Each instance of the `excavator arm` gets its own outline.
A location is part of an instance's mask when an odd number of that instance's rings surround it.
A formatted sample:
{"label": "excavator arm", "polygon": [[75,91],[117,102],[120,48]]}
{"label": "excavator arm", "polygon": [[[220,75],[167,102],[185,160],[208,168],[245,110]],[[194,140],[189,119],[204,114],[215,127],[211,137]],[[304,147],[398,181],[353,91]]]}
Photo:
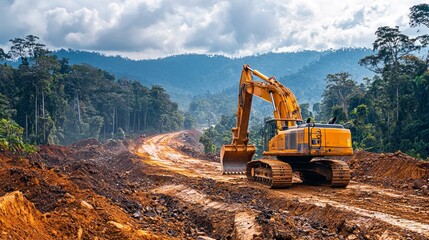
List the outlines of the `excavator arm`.
{"label": "excavator arm", "polygon": [[[241,76],[240,81],[238,99],[238,106],[236,116],[236,126],[232,130],[232,144],[222,146],[220,158],[221,158],[222,170],[222,174],[241,174],[245,172],[247,162],[251,161],[256,149],[253,145],[248,144],[248,128],[253,95],[257,96],[266,101],[272,103],[273,107],[273,114],[275,119],[285,120],[278,123],[277,129],[280,131],[288,127],[295,126],[297,121],[302,121],[299,106],[295,97],[291,90],[285,87],[273,77],[268,77],[256,70],[251,69],[249,65],[244,65]],[[253,76],[257,76],[265,82],[253,81]],[[286,123],[287,126],[280,125]]]}

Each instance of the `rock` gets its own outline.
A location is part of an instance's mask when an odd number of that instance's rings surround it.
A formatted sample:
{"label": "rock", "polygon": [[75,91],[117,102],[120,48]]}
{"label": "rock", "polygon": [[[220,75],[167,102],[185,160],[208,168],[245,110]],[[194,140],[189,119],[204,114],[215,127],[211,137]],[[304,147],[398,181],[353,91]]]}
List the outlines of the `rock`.
{"label": "rock", "polygon": [[94,209],[93,206],[86,202],[87,201],[82,200],[81,202],[81,206],[83,207],[91,210]]}
{"label": "rock", "polygon": [[74,198],[74,196],[69,193],[66,193],[65,192],[64,197],[69,198]]}
{"label": "rock", "polygon": [[207,236],[198,236],[196,240],[216,240]]}
{"label": "rock", "polygon": [[83,230],[84,229],[80,228],[79,227],[77,235],[77,239],[80,240],[82,239],[83,231]]}
{"label": "rock", "polygon": [[115,227],[120,230],[123,230],[128,231],[132,228],[130,226],[121,224],[117,222],[113,221],[108,221],[108,225],[109,224]]}
{"label": "rock", "polygon": [[349,235],[346,239],[349,240],[354,240],[359,238],[354,234]]}
{"label": "rock", "polygon": [[141,217],[141,213],[142,212],[139,211],[135,212],[132,216],[133,218],[137,218],[137,219]]}
{"label": "rock", "polygon": [[423,179],[419,179],[419,180],[414,181],[413,186],[412,185],[413,189],[422,189],[423,186],[425,186],[425,181]]}

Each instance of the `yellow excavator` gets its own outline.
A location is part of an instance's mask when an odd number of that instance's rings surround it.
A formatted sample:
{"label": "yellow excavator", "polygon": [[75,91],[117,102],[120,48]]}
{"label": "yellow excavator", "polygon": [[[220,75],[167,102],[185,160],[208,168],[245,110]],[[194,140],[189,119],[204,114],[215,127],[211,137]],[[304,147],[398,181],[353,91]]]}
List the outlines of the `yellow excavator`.
{"label": "yellow excavator", "polygon": [[[353,154],[350,130],[346,129],[341,124],[335,124],[335,117],[325,124],[311,122],[310,119],[303,123],[298,103],[292,91],[280,83],[273,77],[268,77],[244,64],[240,80],[238,99],[238,107],[236,115],[236,127],[232,128],[232,144],[223,145],[220,154],[223,174],[246,174],[249,180],[258,182],[273,188],[284,188],[292,185],[292,173],[297,172],[304,183],[311,184],[328,184],[332,187],[346,187],[350,181],[350,170],[345,161],[330,159],[335,156],[348,156]],[[263,158],[256,160],[252,160],[256,150],[254,145],[249,144],[248,129],[253,95],[273,104],[274,119],[266,121],[264,129],[264,145]],[[264,81],[253,81],[253,76],[258,77]]]}

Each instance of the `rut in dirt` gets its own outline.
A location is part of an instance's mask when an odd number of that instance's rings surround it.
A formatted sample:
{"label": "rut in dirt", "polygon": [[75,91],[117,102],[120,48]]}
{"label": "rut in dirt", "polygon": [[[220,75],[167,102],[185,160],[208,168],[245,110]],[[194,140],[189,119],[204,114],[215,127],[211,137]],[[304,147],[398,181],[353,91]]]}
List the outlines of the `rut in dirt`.
{"label": "rut in dirt", "polygon": [[[352,163],[352,172],[354,175],[353,179],[360,180],[360,182],[352,182],[351,187],[353,191],[336,191],[330,195],[323,194],[324,187],[304,187],[307,189],[303,193],[298,186],[278,192],[272,192],[268,195],[284,199],[286,201],[294,199],[301,203],[311,203],[317,207],[326,208],[326,206],[335,208],[339,211],[353,216],[357,219],[365,219],[356,222],[367,222],[373,220],[379,224],[399,229],[404,232],[410,232],[424,238],[428,237],[427,215],[427,194],[424,187],[421,189],[414,189],[417,182],[424,180],[426,176],[424,171],[422,172],[422,161],[417,161],[406,155],[401,153],[382,155],[376,155],[372,158],[367,158],[367,154],[361,154],[365,152],[359,152],[354,157],[345,160]],[[361,171],[363,166],[367,169],[370,169],[369,174],[377,174],[377,170],[376,166],[379,157],[385,158],[392,157],[386,165],[389,166],[396,161],[408,166],[407,171],[397,178],[397,183],[403,188],[384,188],[387,186],[393,186],[387,181],[383,182],[381,176],[375,186],[364,183],[357,177],[356,172]],[[181,135],[168,135],[163,137],[169,141],[164,141],[156,142],[160,145],[166,145],[164,150],[169,150],[171,143],[176,144],[174,139]],[[220,182],[229,182],[232,184],[239,184],[247,185],[248,183],[239,178],[232,180],[230,176]],[[397,204],[398,201],[407,201],[415,207],[403,207]],[[173,160],[168,158],[168,154],[164,154],[162,161],[175,165]],[[387,206],[381,209],[378,202],[382,203]],[[366,165],[359,165],[364,159],[366,161]],[[391,204],[396,206],[389,210]],[[262,186],[257,185],[252,187],[260,188]],[[209,175],[199,175],[206,177],[212,177]],[[216,178],[211,178],[218,180],[220,176],[216,176]],[[198,175],[198,171],[191,173]],[[333,190],[327,187],[328,192]],[[361,200],[359,204],[355,199]],[[374,166],[371,170],[368,166]],[[363,189],[356,192],[355,189]],[[371,184],[375,182],[366,181]],[[409,197],[410,194],[416,197]],[[378,178],[369,178],[373,180]],[[412,176],[407,178],[404,176]],[[403,189],[405,185],[407,188]]]}
{"label": "rut in dirt", "polygon": [[[346,189],[340,190],[322,186],[307,186],[295,182],[289,189],[271,190],[262,185],[249,183],[243,176],[220,176],[220,165],[209,156],[204,156],[198,143],[198,131],[185,132],[166,134],[133,141],[111,141],[103,144],[95,140],[86,140],[67,147],[53,146],[42,146],[37,155],[29,159],[22,159],[0,154],[0,219],[12,223],[31,218],[36,220],[32,230],[32,238],[55,239],[61,238],[90,239],[97,238],[112,239],[195,239],[200,236],[217,239],[297,239],[309,236],[313,239],[428,239],[428,197],[425,187],[427,180],[422,163],[402,153],[374,154],[359,152],[346,161],[352,166],[352,182]],[[1,238],[18,238],[30,230],[26,224],[14,225],[1,225]],[[377,164],[385,164],[384,169],[389,173],[397,161],[403,163],[406,174],[393,177],[378,177],[377,173],[382,169]],[[6,211],[11,206],[19,211]],[[367,175],[360,175],[363,170]]]}

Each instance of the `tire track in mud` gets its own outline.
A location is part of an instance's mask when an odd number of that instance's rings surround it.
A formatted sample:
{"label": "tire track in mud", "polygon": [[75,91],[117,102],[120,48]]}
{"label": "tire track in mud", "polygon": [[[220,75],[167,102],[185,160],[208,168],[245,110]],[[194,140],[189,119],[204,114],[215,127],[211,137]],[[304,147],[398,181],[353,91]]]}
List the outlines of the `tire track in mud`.
{"label": "tire track in mud", "polygon": [[[333,189],[323,186],[307,186],[296,184],[289,189],[277,190],[269,190],[259,184],[251,184],[242,176],[221,175],[220,164],[190,157],[173,148],[180,135],[185,133],[185,131],[154,136],[145,141],[138,150],[138,154],[150,156],[145,163],[159,167],[163,169],[184,175],[188,177],[209,178],[219,182],[229,183],[233,186],[246,186],[267,191],[270,197],[279,200],[299,202],[301,204],[309,204],[321,208],[332,207],[344,213],[363,226],[369,222],[379,221],[385,223],[387,228],[396,229],[417,233],[421,239],[429,239],[429,197],[409,195],[409,193],[382,188],[356,182],[352,182],[347,189]],[[202,206],[224,211],[228,209],[236,213],[236,219],[245,219],[234,224],[239,227],[242,222],[242,228],[259,229],[257,224],[252,225],[255,212],[244,204],[238,206],[210,200],[210,197],[195,190],[182,185],[168,185],[154,190],[154,193],[171,195],[189,204],[198,204]],[[249,221],[250,227],[243,222]],[[390,233],[386,230],[383,235]]]}
{"label": "tire track in mud", "polygon": [[[151,157],[144,162],[152,165],[190,177],[201,177],[210,178],[219,181],[230,181],[238,178],[235,176],[224,176],[220,175],[221,169],[219,164],[198,159],[187,156],[170,146],[172,141],[185,132],[184,131],[175,133],[158,135],[150,138],[137,150],[138,155],[147,154]],[[177,198],[185,204],[195,205],[204,210],[215,210],[223,212],[228,212],[234,214],[234,233],[235,239],[253,239],[253,236],[261,235],[261,227],[256,223],[255,218],[257,214],[253,211],[248,209],[242,204],[230,204],[211,200],[210,197],[194,189],[178,184],[180,185],[165,185],[151,191],[155,194],[162,194]]]}
{"label": "tire track in mud", "polygon": [[152,190],[152,193],[157,194],[162,194],[171,196],[175,197],[188,204],[192,205],[196,205],[200,208],[205,211],[210,210],[215,210],[234,214],[234,235],[236,239],[243,239],[241,240],[253,239],[253,236],[257,236],[261,234],[261,228],[256,221],[257,213],[252,210],[247,209],[243,204],[232,203],[232,204],[211,200],[209,196],[196,190],[183,185],[166,185]]}
{"label": "tire track in mud", "polygon": [[213,179],[219,181],[234,181],[238,179],[244,179],[244,176],[225,176],[221,175],[221,168],[219,163],[210,162],[205,160],[196,159],[186,155],[177,150],[173,147],[175,139],[186,132],[184,131],[179,132],[157,135],[146,140],[137,150],[137,155],[142,155],[146,154],[150,156],[150,159],[146,159],[144,162],[150,165],[158,166],[163,169],[175,172],[190,177],[204,177]]}
{"label": "tire track in mud", "polygon": [[298,200],[302,203],[311,203],[317,206],[324,207],[329,205],[342,210],[348,212],[362,216],[371,219],[376,219],[389,224],[412,231],[413,231],[426,236],[429,237],[429,225],[424,223],[417,222],[412,220],[405,219],[394,215],[367,209],[356,207],[325,199],[317,198],[311,198],[306,197]]}

